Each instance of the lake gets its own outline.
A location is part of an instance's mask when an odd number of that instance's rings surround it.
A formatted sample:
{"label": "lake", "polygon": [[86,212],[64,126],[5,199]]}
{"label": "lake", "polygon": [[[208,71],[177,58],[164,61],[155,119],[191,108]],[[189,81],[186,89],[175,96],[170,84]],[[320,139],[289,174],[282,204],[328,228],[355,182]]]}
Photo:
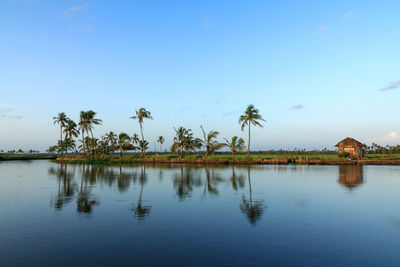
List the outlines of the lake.
{"label": "lake", "polygon": [[0,162],[0,265],[135,265],[191,266],[218,265],[295,265],[299,266],[344,265],[360,266],[373,265],[400,266],[400,166],[225,166],[209,167],[154,165],[136,166],[64,165],[41,160]]}

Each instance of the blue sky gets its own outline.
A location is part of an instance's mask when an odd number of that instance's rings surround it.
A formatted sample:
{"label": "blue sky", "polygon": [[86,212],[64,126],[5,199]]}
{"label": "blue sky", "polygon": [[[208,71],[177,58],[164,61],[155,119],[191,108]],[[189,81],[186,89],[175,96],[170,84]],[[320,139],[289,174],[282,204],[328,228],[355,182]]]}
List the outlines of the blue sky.
{"label": "blue sky", "polygon": [[141,106],[153,112],[154,120],[145,122],[145,135],[152,145],[157,136],[165,135],[169,147],[174,134],[173,127],[184,126],[193,130],[197,136],[201,134],[200,124],[207,130],[215,129],[221,132],[221,138],[239,135],[247,139],[246,132],[241,132],[237,120],[248,104],[254,104],[267,121],[264,128],[253,130],[252,149],[303,148],[332,148],[340,139],[349,136],[368,143],[397,144],[400,140],[399,108],[400,80],[400,32],[399,1],[205,1],[78,1],[2,0],[0,4],[0,149],[45,149],[57,141],[58,128],[52,124],[52,117],[62,111],[77,121],[80,110],[93,109],[103,121],[103,125],[96,128],[95,135],[100,136],[111,130],[132,134],[139,131],[138,124],[128,118]]}

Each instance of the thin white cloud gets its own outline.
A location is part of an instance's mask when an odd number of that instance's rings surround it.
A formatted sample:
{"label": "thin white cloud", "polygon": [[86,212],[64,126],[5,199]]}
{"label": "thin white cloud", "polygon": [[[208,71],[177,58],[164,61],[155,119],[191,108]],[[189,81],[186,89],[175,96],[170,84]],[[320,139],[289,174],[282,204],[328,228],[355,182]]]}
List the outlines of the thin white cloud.
{"label": "thin white cloud", "polygon": [[316,34],[319,35],[327,31],[328,27],[329,26],[324,25],[322,26],[321,26],[317,29]]}
{"label": "thin white cloud", "polygon": [[352,11],[350,10],[346,12],[343,17],[346,18],[350,18],[352,15]]}
{"label": "thin white cloud", "polygon": [[89,5],[77,5],[75,6],[71,6],[66,9],[61,16],[61,19],[70,19],[78,15],[81,11],[85,10],[88,6]]}
{"label": "thin white cloud", "polygon": [[397,80],[399,81],[392,82],[386,86],[380,89],[380,91],[384,91],[396,89],[400,87],[400,80]]}
{"label": "thin white cloud", "polygon": [[202,21],[202,22],[204,25],[208,24],[209,19],[208,16],[205,16]]}
{"label": "thin white cloud", "polygon": [[292,110],[299,110],[304,108],[305,107],[301,104],[300,104],[293,106],[289,109]]}

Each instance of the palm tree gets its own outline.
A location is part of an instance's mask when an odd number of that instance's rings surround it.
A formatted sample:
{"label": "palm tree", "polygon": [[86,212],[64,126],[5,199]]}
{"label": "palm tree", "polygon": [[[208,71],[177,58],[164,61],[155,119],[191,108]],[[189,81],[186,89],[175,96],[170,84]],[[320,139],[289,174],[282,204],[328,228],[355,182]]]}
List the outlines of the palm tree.
{"label": "palm tree", "polygon": [[201,125],[200,127],[203,133],[204,140],[202,140],[202,142],[206,148],[206,150],[204,158],[206,159],[210,151],[215,151],[218,146],[218,149],[222,147],[221,144],[217,143],[215,140],[219,134],[219,132],[217,131],[210,131],[207,135],[203,128]]}
{"label": "palm tree", "polygon": [[229,141],[226,139],[225,138],[227,146],[231,149],[232,155],[232,159],[234,159],[234,154],[238,151],[242,151],[244,148],[244,143],[245,143],[243,139],[238,137],[239,136],[233,136],[231,139],[231,141]]}
{"label": "palm tree", "polygon": [[[146,110],[145,108],[140,108],[139,110],[135,110],[136,116],[129,117],[132,119],[137,119],[140,125],[141,136],[142,138],[142,142],[144,142],[143,127],[143,120],[146,119],[153,119],[152,115],[151,117],[151,112]],[[145,150],[142,150],[141,153],[142,153],[142,157],[145,157]]]}
{"label": "palm tree", "polygon": [[106,140],[109,147],[109,150],[114,151],[115,148],[117,143],[117,135],[112,131],[111,131],[105,135],[105,140]]}
{"label": "palm tree", "polygon": [[129,135],[123,132],[119,134],[118,139],[118,145],[120,152],[120,157],[122,157],[122,154],[125,149],[130,145],[130,139]]}
{"label": "palm tree", "polygon": [[160,153],[162,153],[162,145],[165,141],[165,140],[163,136],[159,136],[157,140],[158,143],[160,143]]}
{"label": "palm tree", "polygon": [[239,120],[239,124],[241,124],[241,130],[243,131],[246,125],[248,125],[248,149],[247,153],[248,157],[250,153],[250,127],[252,123],[254,126],[258,126],[262,128],[263,128],[263,126],[259,121],[265,121],[259,113],[259,110],[254,108],[254,105],[249,105],[245,111],[243,115],[240,116]]}
{"label": "palm tree", "polygon": [[138,134],[134,133],[132,137],[131,138],[133,145],[138,145],[140,140]]}
{"label": "palm tree", "polygon": [[92,126],[97,125],[101,125],[102,121],[103,120],[99,119],[95,118],[95,117],[97,113],[91,110],[90,110],[86,112],[87,116],[87,120],[89,125],[90,125],[89,129],[91,134],[91,137],[94,138],[93,133],[93,131],[92,131],[94,127]]}
{"label": "palm tree", "polygon": [[149,145],[148,141],[144,140],[145,141],[140,140],[139,143],[139,149],[140,147],[141,151],[144,151],[148,149],[148,145]]}
{"label": "palm tree", "polygon": [[174,128],[176,135],[174,138],[174,142],[171,148],[173,152],[177,150],[180,152],[180,158],[182,158],[184,149],[189,150],[190,148],[193,144],[193,134],[191,131],[191,129],[187,129],[183,127],[180,127],[177,129]]}
{"label": "palm tree", "polygon": [[82,137],[82,147],[83,147],[88,144],[85,144],[85,131],[89,136],[89,131],[91,134],[92,138],[94,138],[93,133],[93,125],[97,125],[101,124],[102,120],[95,118],[96,114],[96,112],[95,112],[91,110],[87,111],[81,111],[80,113],[79,130],[81,131]]}
{"label": "palm tree", "polygon": [[60,145],[62,142],[63,128],[65,127],[68,121],[68,118],[64,112],[60,112],[62,113],[58,113],[58,115],[54,117],[53,118],[54,124],[59,124],[60,126]]}
{"label": "palm tree", "polygon": [[[69,138],[72,142],[74,137],[78,137],[79,132],[77,128],[77,124],[73,121],[74,120],[68,119],[64,129],[65,137],[65,139]],[[65,150],[66,154],[68,153],[68,149]]]}

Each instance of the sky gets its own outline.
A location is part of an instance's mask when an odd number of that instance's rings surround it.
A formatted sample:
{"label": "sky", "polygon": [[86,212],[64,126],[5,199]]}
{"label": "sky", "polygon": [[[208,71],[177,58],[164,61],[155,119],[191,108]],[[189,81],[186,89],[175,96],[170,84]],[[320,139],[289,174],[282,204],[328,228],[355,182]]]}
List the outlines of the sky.
{"label": "sky", "polygon": [[309,149],[333,148],[337,142],[348,136],[365,143],[400,144],[399,102],[400,90],[400,28],[400,1],[234,1],[147,1],[1,0],[0,6],[0,149],[37,149],[43,151],[58,141],[59,129],[51,118],[64,111],[71,119],[78,120],[80,111],[92,109],[103,122],[93,133],[98,137],[112,130],[116,132],[139,133],[138,123],[130,118],[141,106],[150,111],[154,119],[144,121],[144,133],[152,148],[157,137],[161,135],[166,139],[165,148],[170,146],[175,132],[173,128],[181,126],[192,129],[196,136],[201,137],[200,124],[208,131],[219,130],[221,140],[237,135],[247,140],[247,132],[241,130],[237,120],[249,104],[254,104],[266,121],[263,128],[253,128],[251,148],[255,150],[304,148]]}

